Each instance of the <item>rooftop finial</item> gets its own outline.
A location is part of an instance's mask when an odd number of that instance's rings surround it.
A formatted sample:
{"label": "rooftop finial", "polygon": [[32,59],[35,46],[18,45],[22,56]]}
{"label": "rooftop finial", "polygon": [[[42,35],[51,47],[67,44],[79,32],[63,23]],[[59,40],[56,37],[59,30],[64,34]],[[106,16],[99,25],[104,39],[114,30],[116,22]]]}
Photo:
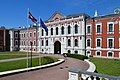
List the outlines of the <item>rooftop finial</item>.
{"label": "rooftop finial", "polygon": [[94,17],[97,17],[98,15],[98,11],[96,9],[95,12]]}

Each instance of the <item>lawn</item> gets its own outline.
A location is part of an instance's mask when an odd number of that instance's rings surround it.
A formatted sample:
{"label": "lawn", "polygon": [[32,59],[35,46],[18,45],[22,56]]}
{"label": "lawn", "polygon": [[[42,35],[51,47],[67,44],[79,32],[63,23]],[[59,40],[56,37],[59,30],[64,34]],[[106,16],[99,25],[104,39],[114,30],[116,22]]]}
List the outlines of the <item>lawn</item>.
{"label": "lawn", "polygon": [[[7,59],[15,58],[26,57],[27,53],[25,52],[0,52],[0,60]],[[37,56],[39,54],[32,54],[33,56]],[[30,57],[30,53],[28,53],[29,55]]]}
{"label": "lawn", "polygon": [[[26,63],[26,59],[24,60],[11,61],[7,62],[0,62],[0,72],[12,70],[24,68],[26,68],[27,64]],[[42,65],[54,62],[58,61],[58,58],[55,58],[47,56],[48,57],[43,57],[40,59],[38,58],[32,59],[32,66],[34,67],[35,66],[39,66],[41,64]],[[28,62],[29,68],[31,64],[31,60],[30,59],[28,60],[29,64]],[[40,60],[41,63],[39,63]]]}
{"label": "lawn", "polygon": [[114,76],[120,76],[120,60],[112,59],[96,58],[90,58],[91,63],[92,62],[96,65],[98,73],[106,74]]}

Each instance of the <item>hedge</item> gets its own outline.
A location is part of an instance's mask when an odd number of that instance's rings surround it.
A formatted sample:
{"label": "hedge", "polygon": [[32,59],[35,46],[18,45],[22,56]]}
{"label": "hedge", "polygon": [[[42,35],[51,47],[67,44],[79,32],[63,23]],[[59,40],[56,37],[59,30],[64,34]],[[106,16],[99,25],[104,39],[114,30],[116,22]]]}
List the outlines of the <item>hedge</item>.
{"label": "hedge", "polygon": [[77,54],[73,54],[65,53],[63,55],[67,54],[65,55],[67,55],[67,57],[75,58],[81,60],[88,59],[88,57],[84,55]]}

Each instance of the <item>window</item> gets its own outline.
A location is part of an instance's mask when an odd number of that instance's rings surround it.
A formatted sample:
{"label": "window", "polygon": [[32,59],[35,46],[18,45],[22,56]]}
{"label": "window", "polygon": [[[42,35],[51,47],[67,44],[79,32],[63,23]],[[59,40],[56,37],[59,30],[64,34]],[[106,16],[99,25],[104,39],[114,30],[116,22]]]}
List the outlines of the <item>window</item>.
{"label": "window", "polygon": [[15,33],[15,37],[17,38],[18,37],[18,33]]}
{"label": "window", "polygon": [[68,34],[71,34],[71,28],[69,24],[68,29]]}
{"label": "window", "polygon": [[108,32],[113,32],[113,24],[109,24],[108,28]]}
{"label": "window", "polygon": [[95,46],[100,47],[101,47],[101,40],[99,39],[97,39],[97,45]]}
{"label": "window", "polygon": [[78,32],[78,25],[76,23],[75,28],[75,34],[79,33]]}
{"label": "window", "polygon": [[87,34],[90,34],[91,33],[91,29],[90,28],[92,27],[88,26],[87,27]]}
{"label": "window", "polygon": [[36,37],[36,32],[34,32],[34,37]]}
{"label": "window", "polygon": [[108,39],[108,48],[113,48],[113,39]]}
{"label": "window", "polygon": [[46,31],[46,36],[48,36],[48,31]]}
{"label": "window", "polygon": [[56,35],[58,35],[58,27],[56,27]]}
{"label": "window", "polygon": [[46,40],[46,46],[48,46],[48,40]]}
{"label": "window", "polygon": [[30,37],[32,37],[32,33],[30,33]]}
{"label": "window", "polygon": [[79,40],[75,39],[75,46],[78,46],[78,41]]}
{"label": "window", "polygon": [[51,35],[53,35],[53,28],[51,28]]}
{"label": "window", "polygon": [[41,46],[44,46],[44,40],[42,40],[42,42]]}
{"label": "window", "polygon": [[91,40],[89,39],[87,39],[87,47],[90,47],[91,45]]}
{"label": "window", "polygon": [[101,56],[101,52],[99,51],[97,51],[96,54],[96,56]]}
{"label": "window", "polygon": [[75,51],[75,54],[78,54],[78,51]]}
{"label": "window", "polygon": [[61,31],[62,36],[64,33],[64,26],[62,26]]}
{"label": "window", "polygon": [[25,38],[25,34],[24,32],[24,36]]}
{"label": "window", "polygon": [[109,34],[114,33],[114,23],[115,22],[111,21],[107,23],[107,33],[111,33]]}
{"label": "window", "polygon": [[36,46],[36,41],[34,41],[34,46]]}
{"label": "window", "polygon": [[113,52],[108,52],[108,57],[113,57]]}
{"label": "window", "polygon": [[68,49],[68,53],[71,53],[70,49],[69,51]]}
{"label": "window", "polygon": [[16,39],[15,44],[18,45],[18,41]]}
{"label": "window", "polygon": [[68,46],[71,46],[71,41],[72,40],[68,39]]}
{"label": "window", "polygon": [[42,28],[42,36],[44,36],[44,30]]}
{"label": "window", "polygon": [[99,25],[97,25],[97,33],[101,33],[101,26]]}

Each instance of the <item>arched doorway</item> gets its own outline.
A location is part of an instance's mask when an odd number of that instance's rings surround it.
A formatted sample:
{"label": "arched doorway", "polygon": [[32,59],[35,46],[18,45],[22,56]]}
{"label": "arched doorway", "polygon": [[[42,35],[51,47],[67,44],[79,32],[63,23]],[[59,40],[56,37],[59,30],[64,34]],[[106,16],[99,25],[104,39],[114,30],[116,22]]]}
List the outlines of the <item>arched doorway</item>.
{"label": "arched doorway", "polygon": [[57,40],[54,44],[54,54],[61,54],[61,43],[58,41]]}

